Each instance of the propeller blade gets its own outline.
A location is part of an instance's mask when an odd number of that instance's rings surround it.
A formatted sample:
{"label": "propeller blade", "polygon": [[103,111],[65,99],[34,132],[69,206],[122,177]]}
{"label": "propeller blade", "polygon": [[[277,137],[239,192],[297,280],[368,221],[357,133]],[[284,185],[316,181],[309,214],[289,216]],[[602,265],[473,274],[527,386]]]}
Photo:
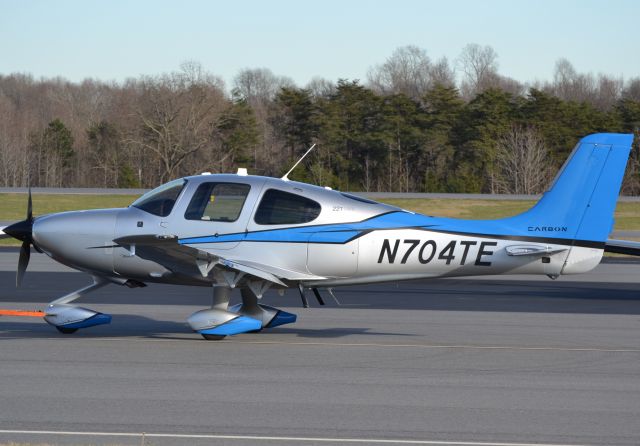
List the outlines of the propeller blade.
{"label": "propeller blade", "polygon": [[27,221],[31,222],[33,221],[32,206],[32,200],[31,187],[29,187],[28,192],[28,198],[27,217]]}
{"label": "propeller blade", "polygon": [[302,285],[303,284],[298,284],[300,294],[302,302],[304,308],[309,308],[309,304],[307,299],[305,295],[304,288]]}
{"label": "propeller blade", "polygon": [[18,266],[16,278],[16,287],[20,287],[26,270],[30,259],[30,245],[28,241],[26,241],[21,244]]}
{"label": "propeller blade", "polygon": [[320,305],[325,305],[325,302],[324,302],[318,289],[316,288],[312,288],[314,294],[317,300]]}

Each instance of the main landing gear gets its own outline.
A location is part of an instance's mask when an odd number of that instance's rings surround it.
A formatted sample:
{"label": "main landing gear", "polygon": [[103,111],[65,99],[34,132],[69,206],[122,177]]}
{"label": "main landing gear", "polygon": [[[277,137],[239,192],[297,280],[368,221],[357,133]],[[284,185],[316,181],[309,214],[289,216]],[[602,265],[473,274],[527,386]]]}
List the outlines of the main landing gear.
{"label": "main landing gear", "polygon": [[230,335],[252,332],[258,332],[265,328],[270,328],[296,322],[296,315],[266,305],[258,304],[258,295],[250,288],[241,288],[242,303],[229,307],[231,288],[227,286],[213,285],[213,301],[211,309],[201,310],[188,317],[188,322],[192,329],[201,334],[206,340],[219,340]]}

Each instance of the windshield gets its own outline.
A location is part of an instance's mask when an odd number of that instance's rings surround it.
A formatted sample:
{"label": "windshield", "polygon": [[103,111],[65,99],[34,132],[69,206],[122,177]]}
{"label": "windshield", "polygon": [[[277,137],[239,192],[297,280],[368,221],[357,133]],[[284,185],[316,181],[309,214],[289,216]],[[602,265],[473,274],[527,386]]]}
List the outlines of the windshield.
{"label": "windshield", "polygon": [[176,201],[186,182],[184,179],[178,179],[165,184],[147,193],[132,203],[132,206],[158,216],[165,217],[169,215]]}

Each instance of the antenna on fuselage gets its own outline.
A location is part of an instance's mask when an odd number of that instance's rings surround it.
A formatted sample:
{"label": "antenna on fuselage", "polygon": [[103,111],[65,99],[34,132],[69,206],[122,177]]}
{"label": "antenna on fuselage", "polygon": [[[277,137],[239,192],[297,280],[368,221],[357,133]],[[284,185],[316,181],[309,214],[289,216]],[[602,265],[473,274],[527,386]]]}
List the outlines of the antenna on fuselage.
{"label": "antenna on fuselage", "polygon": [[289,181],[288,175],[292,172],[303,159],[313,150],[316,145],[315,142],[305,153],[293,166],[281,179],[285,181]]}

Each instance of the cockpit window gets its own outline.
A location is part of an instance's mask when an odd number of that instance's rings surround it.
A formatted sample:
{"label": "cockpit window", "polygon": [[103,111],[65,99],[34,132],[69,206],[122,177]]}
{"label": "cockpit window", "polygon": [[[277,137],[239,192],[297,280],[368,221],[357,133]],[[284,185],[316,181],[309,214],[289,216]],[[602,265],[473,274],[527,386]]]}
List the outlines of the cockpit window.
{"label": "cockpit window", "polygon": [[264,194],[256,212],[254,220],[257,224],[266,225],[295,224],[307,223],[316,219],[320,213],[321,209],[320,204],[314,201],[298,195],[274,189],[269,189]]}
{"label": "cockpit window", "polygon": [[178,179],[160,186],[147,193],[132,203],[132,206],[158,216],[165,217],[170,214],[181,191],[186,183],[186,180],[182,179]]}
{"label": "cockpit window", "polygon": [[247,184],[229,183],[215,183],[211,182],[201,184],[195,192],[185,213],[185,218],[189,220],[199,220],[223,222],[232,222],[237,220],[242,210],[245,201],[251,187]]}

